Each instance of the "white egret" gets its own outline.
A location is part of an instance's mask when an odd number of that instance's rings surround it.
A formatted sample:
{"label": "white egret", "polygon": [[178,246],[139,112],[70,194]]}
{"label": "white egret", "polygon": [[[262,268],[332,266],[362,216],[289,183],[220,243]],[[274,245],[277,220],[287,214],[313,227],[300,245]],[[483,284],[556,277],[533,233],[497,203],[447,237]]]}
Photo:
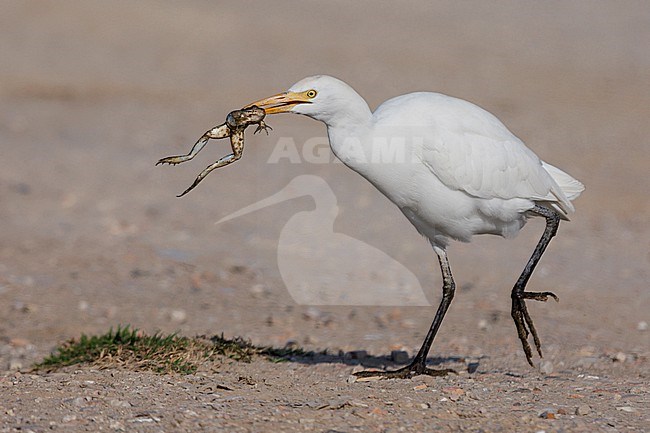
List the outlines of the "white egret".
{"label": "white egret", "polygon": [[455,287],[446,251],[449,239],[468,242],[474,234],[492,234],[508,237],[516,235],[530,217],[540,216],[546,219],[546,229],[511,293],[511,313],[528,362],[532,366],[532,351],[527,337],[531,333],[538,353],[542,356],[539,339],[525,303],[527,299],[546,301],[549,296],[558,299],[552,292],[526,292],[525,287],[535,267],[558,228],[560,220],[568,220],[568,215],[574,211],[572,202],[585,189],[581,183],[564,172],[542,161],[513,134],[492,114],[469,102],[437,93],[425,92],[412,93],[396,97],[385,102],[373,113],[364,99],[347,84],[333,77],[322,75],[303,79],[284,92],[249,104],[263,108],[267,115],[286,112],[305,115],[326,124],[331,150],[344,164],[364,177],[398,207],[419,232],[429,240],[438,257],[443,279],[443,296],[432,324],[418,353],[407,367],[394,371],[385,371],[380,374],[390,377],[410,377],[417,374],[445,374],[450,370],[434,370],[426,368],[426,357],[454,295]]}

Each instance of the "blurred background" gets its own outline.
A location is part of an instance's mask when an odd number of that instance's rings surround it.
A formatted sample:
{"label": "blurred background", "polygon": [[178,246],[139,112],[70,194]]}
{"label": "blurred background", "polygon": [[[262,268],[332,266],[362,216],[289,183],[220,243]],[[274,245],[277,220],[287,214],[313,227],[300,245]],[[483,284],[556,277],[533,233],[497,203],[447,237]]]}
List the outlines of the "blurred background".
{"label": "blurred background", "polygon": [[[154,167],[158,158],[186,152],[205,130],[223,122],[228,111],[283,90],[306,75],[327,74],[342,78],[366,98],[373,109],[386,99],[412,91],[429,90],[467,99],[495,114],[540,157],[570,173],[587,185],[571,222],[562,224],[529,287],[557,292],[562,302],[530,306],[549,356],[567,357],[587,347],[597,351],[648,350],[650,212],[648,171],[650,152],[650,9],[646,2],[415,1],[397,5],[392,2],[208,1],[5,1],[0,5],[0,336],[2,369],[32,362],[64,339],[126,323],[148,331],[179,331],[186,335],[226,333],[280,346],[292,340],[308,348],[365,349],[378,355],[396,348],[417,349],[433,317],[434,307],[317,307],[297,304],[288,293],[278,271],[277,245],[282,228],[295,213],[315,209],[314,198],[300,197],[216,226],[217,220],[278,191],[301,173],[323,177],[336,196],[339,211],[333,230],[360,240],[388,254],[416,275],[431,305],[438,304],[441,281],[434,253],[391,202],[343,164],[267,163],[279,140],[293,139],[299,152],[305,140],[326,135],[324,124],[289,114],[267,119],[273,130],[269,136],[247,134],[244,157],[235,164],[213,173],[185,198],[176,198],[205,166],[231,151],[226,141],[213,141],[194,161],[175,167]],[[448,253],[460,289],[432,352],[523,356],[509,313],[511,288],[542,232],[543,221],[532,221],[515,241],[486,236],[467,244],[452,243]],[[366,262],[369,285],[379,270]],[[324,270],[332,264],[321,258]]]}

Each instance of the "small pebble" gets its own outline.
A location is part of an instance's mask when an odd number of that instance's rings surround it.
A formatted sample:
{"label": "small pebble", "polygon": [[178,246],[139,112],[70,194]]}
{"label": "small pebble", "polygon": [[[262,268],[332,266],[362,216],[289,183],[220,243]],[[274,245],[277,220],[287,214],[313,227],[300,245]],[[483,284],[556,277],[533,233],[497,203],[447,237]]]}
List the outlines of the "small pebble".
{"label": "small pebble", "polygon": [[590,406],[584,404],[579,406],[578,406],[575,411],[575,414],[580,416],[584,416],[589,414],[591,410]]}
{"label": "small pebble", "polygon": [[407,363],[409,359],[409,355],[406,351],[398,350],[395,350],[391,351],[391,360],[396,363],[401,364]]}
{"label": "small pebble", "polygon": [[109,401],[110,406],[114,407],[123,408],[128,408],[132,407],[132,404],[127,401],[117,399],[113,399]]}
{"label": "small pebble", "polygon": [[455,402],[461,400],[462,396],[466,393],[465,392],[462,388],[454,387],[448,387],[443,389],[449,399]]}
{"label": "small pebble", "polygon": [[252,286],[250,290],[252,297],[256,299],[262,297],[267,297],[270,295],[271,291],[269,288],[262,284],[256,284]]}
{"label": "small pebble", "polygon": [[648,329],[648,323],[645,321],[639,321],[637,325],[637,330],[640,331],[647,331]]}
{"label": "small pebble", "polygon": [[170,318],[173,322],[178,323],[184,323],[187,319],[187,314],[185,310],[172,310],[170,314]]}
{"label": "small pebble", "polygon": [[587,368],[591,367],[598,362],[598,357],[591,356],[589,357],[584,357],[580,358],[577,362],[577,367]]}
{"label": "small pebble", "polygon": [[314,321],[318,320],[323,316],[323,312],[317,308],[313,307],[309,307],[303,314],[303,318],[306,320],[312,320]]}
{"label": "small pebble", "polygon": [[89,400],[85,397],[80,397],[77,397],[72,400],[72,405],[80,407],[85,406],[88,401]]}
{"label": "small pebble", "polygon": [[547,360],[544,360],[540,362],[539,369],[541,373],[546,374],[551,374],[554,370],[554,366],[552,362]]}
{"label": "small pebble", "polygon": [[382,376],[372,376],[368,377],[358,377],[356,380],[356,382],[371,382],[378,381],[382,379]]}
{"label": "small pebble", "polygon": [[625,362],[627,357],[625,353],[621,352],[619,352],[613,357],[613,361],[616,362],[621,362],[621,363]]}
{"label": "small pebble", "polygon": [[488,324],[487,320],[483,319],[480,319],[478,323],[478,329],[484,331],[488,329]]}
{"label": "small pebble", "polygon": [[427,375],[425,374],[420,374],[422,375],[417,375],[412,377],[412,381],[415,382],[420,382],[428,384],[430,387],[435,386],[439,384],[434,376]]}
{"label": "small pebble", "polygon": [[125,431],[125,427],[123,423],[119,421],[115,420],[112,420],[109,425],[110,428],[114,430],[123,431]]}
{"label": "small pebble", "polygon": [[77,418],[77,416],[75,415],[66,415],[62,418],[62,422],[64,423],[68,423],[76,420]]}
{"label": "small pebble", "polygon": [[477,362],[472,362],[467,365],[467,372],[471,374],[476,372],[479,366],[479,363]]}
{"label": "small pebble", "polygon": [[18,359],[11,359],[8,364],[8,369],[11,371],[16,371],[22,369],[23,365],[21,361]]}
{"label": "small pebble", "polygon": [[617,410],[625,412],[634,412],[635,410],[633,407],[629,406],[624,406],[622,407],[616,407],[616,411]]}
{"label": "small pebble", "polygon": [[630,389],[630,393],[633,394],[644,394],[650,392],[650,388],[643,386],[635,386]]}
{"label": "small pebble", "polygon": [[556,418],[554,413],[551,411],[545,411],[539,414],[540,419],[541,418],[546,419],[554,419]]}

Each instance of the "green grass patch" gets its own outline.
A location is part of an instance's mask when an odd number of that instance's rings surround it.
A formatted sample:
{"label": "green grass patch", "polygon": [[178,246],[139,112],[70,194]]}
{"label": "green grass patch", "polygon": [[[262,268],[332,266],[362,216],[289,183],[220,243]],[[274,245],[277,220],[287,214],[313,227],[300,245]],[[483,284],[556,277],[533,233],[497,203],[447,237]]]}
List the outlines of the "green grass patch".
{"label": "green grass patch", "polygon": [[187,338],[176,334],[164,335],[160,333],[149,335],[128,326],[118,326],[116,330],[110,329],[107,333],[93,336],[82,335],[77,339],[72,339],[55,349],[53,353],[33,367],[37,370],[53,371],[71,365],[85,364],[100,368],[122,368],[138,371],[153,371],[159,373],[171,373],[190,374],[196,372],[201,365],[225,357],[249,363],[255,356],[263,356],[275,362],[285,361],[296,356],[311,356],[314,352],[306,352],[299,348],[277,348],[265,346],[255,346],[239,336],[229,340],[223,336]]}

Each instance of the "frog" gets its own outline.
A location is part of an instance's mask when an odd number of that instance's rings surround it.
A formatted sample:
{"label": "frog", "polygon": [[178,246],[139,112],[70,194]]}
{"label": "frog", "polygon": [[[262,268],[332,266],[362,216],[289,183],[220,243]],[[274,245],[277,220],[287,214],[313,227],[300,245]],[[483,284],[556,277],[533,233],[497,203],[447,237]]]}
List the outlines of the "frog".
{"label": "frog", "polygon": [[254,105],[242,109],[231,111],[227,116],[225,122],[210,129],[203,134],[195,143],[188,154],[166,157],[159,160],[155,165],[161,165],[165,164],[176,165],[191,160],[203,149],[210,139],[217,139],[230,138],[232,153],[221,158],[207,167],[199,174],[191,185],[183,192],[176,197],[182,197],[188,193],[193,189],[212,171],[235,162],[240,159],[243,153],[244,143],[244,132],[247,127],[251,125],[257,125],[254,134],[264,131],[267,135],[272,128],[263,121],[267,113],[260,107]]}

